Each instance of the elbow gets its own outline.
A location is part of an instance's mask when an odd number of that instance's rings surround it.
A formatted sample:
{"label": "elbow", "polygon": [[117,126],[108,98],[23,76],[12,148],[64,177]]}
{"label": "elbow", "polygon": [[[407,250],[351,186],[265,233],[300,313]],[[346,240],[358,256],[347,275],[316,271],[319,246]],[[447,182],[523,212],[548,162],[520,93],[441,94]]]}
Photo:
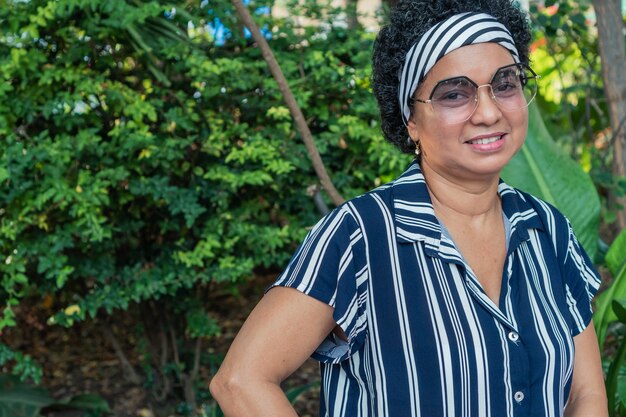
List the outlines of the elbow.
{"label": "elbow", "polygon": [[223,373],[218,372],[212,379],[209,385],[209,389],[212,397],[221,405],[222,401],[228,396],[230,391],[232,391],[232,383],[227,376],[223,375]]}
{"label": "elbow", "polygon": [[223,410],[231,409],[236,403],[235,399],[241,399],[241,395],[245,390],[245,383],[241,381],[244,380],[235,374],[220,370],[212,379],[209,385],[209,388],[211,395],[218,403]]}

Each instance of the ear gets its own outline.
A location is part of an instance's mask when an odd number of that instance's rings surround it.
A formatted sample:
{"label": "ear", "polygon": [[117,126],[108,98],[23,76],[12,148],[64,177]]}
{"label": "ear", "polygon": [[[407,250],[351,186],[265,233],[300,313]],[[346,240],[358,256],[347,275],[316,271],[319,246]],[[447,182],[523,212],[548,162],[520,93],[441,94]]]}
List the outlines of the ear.
{"label": "ear", "polygon": [[409,136],[413,142],[417,142],[417,141],[419,137],[417,124],[414,119],[413,115],[412,115],[408,122],[407,127],[407,129]]}

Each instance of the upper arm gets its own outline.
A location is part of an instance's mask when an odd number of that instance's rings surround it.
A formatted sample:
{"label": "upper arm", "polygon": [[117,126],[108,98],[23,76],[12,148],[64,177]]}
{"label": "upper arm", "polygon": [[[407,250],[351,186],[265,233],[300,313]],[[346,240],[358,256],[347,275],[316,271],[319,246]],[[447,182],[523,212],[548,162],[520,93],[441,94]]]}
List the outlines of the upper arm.
{"label": "upper arm", "polygon": [[333,318],[333,308],[326,304],[291,288],[275,287],[264,296],[247,319],[232,344],[219,372],[246,378],[254,378],[279,383],[292,373],[308,358],[335,326]]}
{"label": "upper arm", "polygon": [[607,416],[606,391],[605,393],[604,381],[601,364],[601,359],[595,331],[592,321],[584,331],[574,337],[575,351],[574,366],[574,370],[571,389],[566,412],[566,416],[582,416],[586,415],[601,416]]}

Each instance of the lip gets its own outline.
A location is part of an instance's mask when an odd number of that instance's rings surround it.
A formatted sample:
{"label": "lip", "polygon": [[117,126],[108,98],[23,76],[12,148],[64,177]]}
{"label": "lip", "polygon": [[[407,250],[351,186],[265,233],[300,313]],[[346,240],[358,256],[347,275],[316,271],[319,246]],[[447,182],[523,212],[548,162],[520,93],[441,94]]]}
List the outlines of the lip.
{"label": "lip", "polygon": [[[493,133],[487,134],[474,137],[464,142],[468,145],[474,150],[484,152],[491,152],[496,151],[502,148],[504,144],[506,135],[504,132],[495,132]],[[477,141],[482,140],[488,143],[471,143]],[[493,138],[496,140],[489,140]]]}

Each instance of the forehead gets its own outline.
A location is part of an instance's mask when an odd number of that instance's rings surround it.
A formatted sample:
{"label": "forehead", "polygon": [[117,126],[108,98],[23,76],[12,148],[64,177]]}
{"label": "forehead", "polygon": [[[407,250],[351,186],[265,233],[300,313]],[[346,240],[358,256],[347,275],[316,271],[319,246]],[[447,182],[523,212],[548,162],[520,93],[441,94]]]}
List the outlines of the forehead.
{"label": "forehead", "polygon": [[427,74],[422,84],[422,87],[433,87],[438,81],[459,76],[465,76],[479,84],[489,83],[496,71],[500,68],[515,62],[511,54],[503,47],[495,43],[482,43],[462,47],[450,53],[438,61]]}

